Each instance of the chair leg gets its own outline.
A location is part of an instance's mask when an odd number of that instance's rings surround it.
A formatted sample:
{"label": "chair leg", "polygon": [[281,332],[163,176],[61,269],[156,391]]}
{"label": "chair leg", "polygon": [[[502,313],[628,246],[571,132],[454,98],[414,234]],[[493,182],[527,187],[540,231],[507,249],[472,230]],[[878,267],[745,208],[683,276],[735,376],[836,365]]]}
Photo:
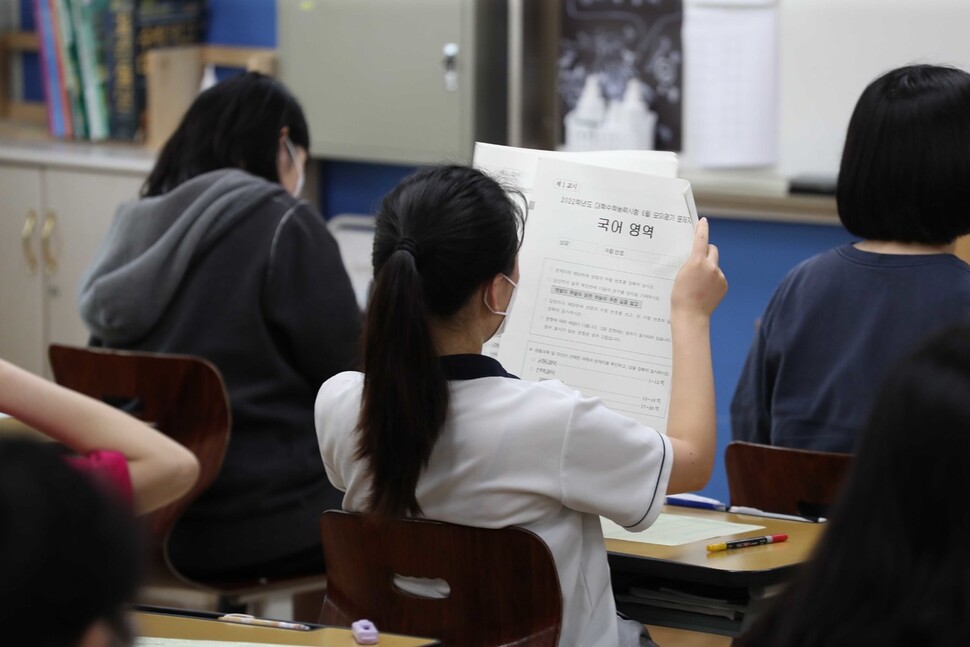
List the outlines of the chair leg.
{"label": "chair leg", "polygon": [[318,589],[295,594],[293,597],[293,620],[300,622],[318,623],[326,593],[326,589]]}

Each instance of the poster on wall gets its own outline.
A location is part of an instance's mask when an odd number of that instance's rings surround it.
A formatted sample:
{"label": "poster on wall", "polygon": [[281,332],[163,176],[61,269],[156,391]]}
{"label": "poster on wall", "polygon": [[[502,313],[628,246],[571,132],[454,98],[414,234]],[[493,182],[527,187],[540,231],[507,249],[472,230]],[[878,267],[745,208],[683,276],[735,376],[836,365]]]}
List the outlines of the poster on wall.
{"label": "poster on wall", "polygon": [[[681,37],[683,14],[682,0],[564,0],[562,5],[557,84],[560,113],[563,117],[563,144],[569,150],[588,150],[608,148],[653,148],[659,150],[680,151],[682,139],[682,101],[683,51]],[[642,141],[639,135],[643,130],[649,131]]]}

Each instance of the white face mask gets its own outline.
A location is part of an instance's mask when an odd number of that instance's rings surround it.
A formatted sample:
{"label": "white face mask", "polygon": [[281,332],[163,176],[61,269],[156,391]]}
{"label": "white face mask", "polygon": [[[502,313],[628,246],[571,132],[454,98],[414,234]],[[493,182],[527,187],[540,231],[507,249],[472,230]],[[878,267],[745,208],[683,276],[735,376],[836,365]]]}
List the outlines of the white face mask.
{"label": "white face mask", "polygon": [[503,318],[497,329],[492,335],[492,337],[502,334],[505,328],[506,323],[508,319],[508,315],[512,306],[516,292],[517,283],[504,274],[500,274],[503,278],[511,284],[513,289],[509,299],[509,302],[504,311],[497,311],[490,306],[486,299],[486,294],[483,294],[483,300],[484,304],[489,311],[494,314],[503,316]]}
{"label": "white face mask", "polygon": [[295,197],[299,197],[303,188],[305,179],[302,167],[298,162],[295,148],[290,139],[287,136],[284,140],[287,150],[291,158],[292,162],[298,173],[296,184],[292,195]]}

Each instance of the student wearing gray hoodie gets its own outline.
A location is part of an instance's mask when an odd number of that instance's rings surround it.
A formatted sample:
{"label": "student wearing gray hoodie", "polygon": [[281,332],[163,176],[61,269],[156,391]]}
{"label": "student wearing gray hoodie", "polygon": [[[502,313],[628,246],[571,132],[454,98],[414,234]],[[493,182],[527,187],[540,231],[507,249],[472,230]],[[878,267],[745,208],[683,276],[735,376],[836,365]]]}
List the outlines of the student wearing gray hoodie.
{"label": "student wearing gray hoodie", "polygon": [[360,314],[338,248],[318,211],[298,199],[309,142],[309,132],[300,105],[277,80],[252,72],[224,81],[199,95],[162,151],[139,199],[121,206],[101,248],[82,281],[78,305],[95,344],[113,348],[195,355],[211,360],[221,371],[230,397],[233,422],[231,440],[220,476],[177,523],[168,547],[173,564],[186,576],[205,581],[285,576],[323,571],[318,516],[327,508],[340,508],[342,495],[328,482],[316,445],[312,408],[318,387],[333,374],[356,367]]}

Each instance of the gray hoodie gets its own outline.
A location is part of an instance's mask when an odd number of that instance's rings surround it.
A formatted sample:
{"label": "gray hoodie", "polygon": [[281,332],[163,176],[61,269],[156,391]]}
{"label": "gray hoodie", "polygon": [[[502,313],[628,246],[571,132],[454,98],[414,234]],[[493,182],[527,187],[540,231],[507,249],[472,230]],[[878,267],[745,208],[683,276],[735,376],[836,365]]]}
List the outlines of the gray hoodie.
{"label": "gray hoodie", "polygon": [[239,170],[220,170],[193,178],[164,195],[122,205],[80,289],[80,310],[96,342],[117,349],[194,355],[210,360],[222,373],[232,407],[232,438],[219,476],[180,519],[169,542],[169,557],[183,573],[231,580],[230,574],[272,575],[259,564],[276,563],[298,553],[320,556],[319,512],[340,505],[341,495],[326,479],[313,427],[313,402],[320,385],[335,373],[355,367],[361,316],[337,246],[319,212],[288,194],[282,186]]}
{"label": "gray hoodie", "polygon": [[121,206],[92,265],[82,278],[79,290],[79,307],[81,316],[94,336],[110,344],[125,344],[139,339],[153,327],[170,302],[194,257],[219,240],[249,208],[274,196],[285,195],[285,189],[279,184],[257,180],[253,176],[237,169],[224,169],[197,176],[164,195],[132,201]]}

